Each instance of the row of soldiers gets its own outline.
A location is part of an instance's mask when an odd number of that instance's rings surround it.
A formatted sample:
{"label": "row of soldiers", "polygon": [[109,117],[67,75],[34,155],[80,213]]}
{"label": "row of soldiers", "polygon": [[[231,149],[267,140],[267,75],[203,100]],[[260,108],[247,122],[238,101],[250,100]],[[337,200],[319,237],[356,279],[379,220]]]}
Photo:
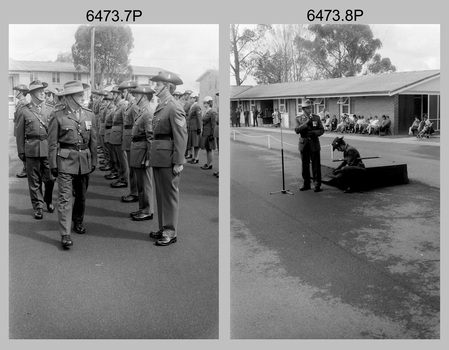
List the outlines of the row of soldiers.
{"label": "row of soldiers", "polygon": [[[139,210],[130,213],[132,220],[152,220],[153,208],[153,191],[156,195],[159,230],[148,234],[155,239],[157,245],[168,245],[177,242],[177,225],[179,209],[179,183],[185,157],[187,142],[186,116],[183,107],[172,95],[182,81],[178,76],[162,72],[151,79],[156,85],[153,90],[148,84],[139,86],[132,82],[126,82],[110,91],[94,91],[95,99],[92,104],[92,111],[84,107],[84,93],[90,87],[76,80],[64,84],[64,90],[55,93],[60,102],[54,106],[44,104],[46,83],[35,81],[30,84],[27,92],[31,98],[30,104],[23,101],[17,109],[16,135],[19,158],[25,161],[31,200],[36,219],[43,219],[43,202],[47,203],[49,213],[54,210],[51,200],[55,177],[58,182],[58,217],[62,247],[67,248],[74,244],[70,236],[72,220],[75,232],[82,234],[87,232],[83,225],[85,205],[85,195],[89,182],[89,174],[96,170],[97,162],[97,150],[103,158],[101,170],[111,170],[106,178],[118,180],[110,184],[113,188],[129,187],[130,193],[120,199],[125,202],[139,202]],[[158,106],[152,105],[153,94],[159,98]],[[41,195],[44,184],[45,194]],[[152,186],[154,180],[155,192]]]}

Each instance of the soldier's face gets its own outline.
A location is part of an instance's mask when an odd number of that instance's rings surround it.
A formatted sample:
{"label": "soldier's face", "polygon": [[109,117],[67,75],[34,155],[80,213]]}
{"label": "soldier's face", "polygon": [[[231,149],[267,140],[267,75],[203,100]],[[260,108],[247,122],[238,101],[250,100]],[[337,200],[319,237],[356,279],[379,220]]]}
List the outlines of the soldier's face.
{"label": "soldier's face", "polygon": [[157,82],[156,81],[156,85],[154,89],[156,93],[157,96],[164,88],[166,86],[162,83],[164,82],[159,82],[161,81]]}
{"label": "soldier's face", "polygon": [[34,91],[34,96],[40,100],[41,100],[41,101],[45,99],[45,93],[43,87],[42,89],[38,89]]}
{"label": "soldier's face", "polygon": [[80,93],[76,93],[72,95],[73,98],[77,104],[82,105],[84,102],[84,92],[78,92]]}

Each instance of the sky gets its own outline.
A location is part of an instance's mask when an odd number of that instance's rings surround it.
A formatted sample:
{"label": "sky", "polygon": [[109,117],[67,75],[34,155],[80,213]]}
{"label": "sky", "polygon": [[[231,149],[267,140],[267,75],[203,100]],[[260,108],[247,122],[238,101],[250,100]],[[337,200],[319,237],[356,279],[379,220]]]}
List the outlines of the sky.
{"label": "sky", "polygon": [[[184,83],[179,90],[188,90],[199,91],[199,85],[196,81],[207,69],[218,69],[219,64],[218,57],[218,25],[130,25],[134,40],[134,47],[130,55],[130,65],[140,66],[159,67],[179,74]],[[9,25],[9,57],[15,60],[38,61],[55,61],[59,53],[71,52],[71,47],[74,42],[74,35],[79,25]]]}
{"label": "sky", "polygon": [[[377,51],[381,56],[390,58],[392,64],[396,66],[398,72],[406,71],[425,70],[440,69],[440,25],[413,24],[409,25],[405,24],[374,24],[370,26],[373,32],[375,38],[379,38],[382,43],[382,48]],[[254,79],[249,79],[243,83],[253,85],[256,84]],[[235,78],[231,76],[230,80],[231,84],[235,85]],[[251,24],[246,25],[242,24],[241,27],[251,27]]]}

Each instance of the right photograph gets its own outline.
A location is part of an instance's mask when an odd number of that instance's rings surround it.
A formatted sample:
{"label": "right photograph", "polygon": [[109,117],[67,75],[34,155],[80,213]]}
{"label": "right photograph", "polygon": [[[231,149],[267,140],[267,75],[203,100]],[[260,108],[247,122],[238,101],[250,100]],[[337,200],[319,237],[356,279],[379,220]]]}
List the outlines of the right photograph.
{"label": "right photograph", "polygon": [[230,143],[231,235],[230,239],[231,267],[231,304],[230,327],[232,339],[440,339],[440,24],[230,24]]}

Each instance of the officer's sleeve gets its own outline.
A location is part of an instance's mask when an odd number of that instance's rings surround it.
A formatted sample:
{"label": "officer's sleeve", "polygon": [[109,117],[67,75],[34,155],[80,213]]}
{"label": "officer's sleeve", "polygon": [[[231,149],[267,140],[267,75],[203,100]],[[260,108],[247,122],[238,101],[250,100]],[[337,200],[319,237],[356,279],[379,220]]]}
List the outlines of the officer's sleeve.
{"label": "officer's sleeve", "polygon": [[200,107],[198,106],[196,106],[196,110],[197,126],[200,130],[202,126],[202,111]]}
{"label": "officer's sleeve", "polygon": [[93,128],[92,126],[90,136],[89,147],[91,152],[92,160],[92,166],[95,166],[96,168],[97,162],[97,130],[94,126]]}
{"label": "officer's sleeve", "polygon": [[174,141],[173,160],[173,165],[179,165],[185,163],[185,157],[184,157],[187,145],[187,130],[185,113],[181,105],[173,103],[171,103],[171,109],[169,117],[172,128],[173,137]]}
{"label": "officer's sleeve", "polygon": [[18,154],[25,153],[25,119],[24,115],[21,110],[19,110],[17,118],[17,129],[16,138],[17,150]]}
{"label": "officer's sleeve", "polygon": [[58,143],[59,127],[57,119],[55,112],[52,112],[52,113],[49,124],[48,133],[48,139],[49,153],[48,157],[49,165],[50,169],[57,168],[57,149]]}
{"label": "officer's sleeve", "polygon": [[149,110],[148,111],[145,115],[145,131],[147,143],[147,155],[149,158],[151,147],[151,143],[154,138],[153,125],[153,120],[154,116],[153,111]]}

